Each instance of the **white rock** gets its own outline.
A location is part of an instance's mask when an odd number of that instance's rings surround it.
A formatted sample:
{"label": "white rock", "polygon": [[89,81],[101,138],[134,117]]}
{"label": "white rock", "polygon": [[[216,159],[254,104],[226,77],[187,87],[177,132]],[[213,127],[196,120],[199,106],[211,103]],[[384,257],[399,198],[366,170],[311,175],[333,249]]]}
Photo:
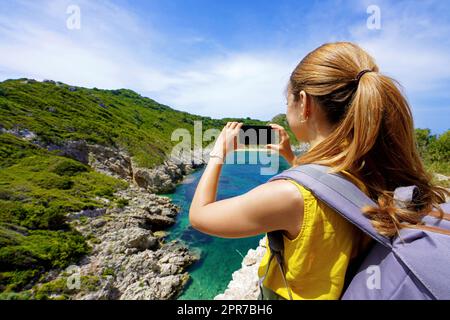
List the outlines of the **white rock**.
{"label": "white rock", "polygon": [[259,293],[258,281],[259,281],[257,272],[261,261],[266,251],[266,237],[260,240],[259,246],[255,249],[250,249],[244,258],[242,264],[242,268],[234,272],[232,276],[232,279],[224,293],[216,296],[213,300],[257,300]]}

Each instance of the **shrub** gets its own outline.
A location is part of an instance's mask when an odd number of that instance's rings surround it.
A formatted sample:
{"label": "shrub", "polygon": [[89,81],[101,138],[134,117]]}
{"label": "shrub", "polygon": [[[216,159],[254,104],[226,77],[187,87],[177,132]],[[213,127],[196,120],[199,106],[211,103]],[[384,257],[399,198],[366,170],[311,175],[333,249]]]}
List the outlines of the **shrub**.
{"label": "shrub", "polygon": [[0,300],[28,300],[32,298],[32,296],[30,292],[28,291],[20,292],[16,293],[16,292],[9,291],[7,292],[1,292],[0,295]]}
{"label": "shrub", "polygon": [[0,248],[0,271],[14,270],[21,270],[26,269],[36,264],[38,260],[27,248],[19,246],[8,246]]}
{"label": "shrub", "polygon": [[49,299],[51,295],[61,295],[65,296],[65,295],[70,293],[72,290],[69,289],[67,285],[67,278],[62,277],[43,284],[41,285],[36,286],[33,291],[34,293],[34,298],[40,300],[45,300]]}
{"label": "shrub", "polygon": [[110,276],[114,276],[115,274],[115,272],[113,268],[108,267],[104,269],[102,273],[102,276],[105,277]]}
{"label": "shrub", "polygon": [[116,200],[116,204],[118,208],[123,208],[129,204],[129,200],[124,198],[120,198]]}
{"label": "shrub", "polygon": [[432,135],[430,129],[416,129],[415,132],[418,149],[423,160],[428,169],[433,172],[438,172],[446,175],[450,175],[450,130],[448,130],[440,136]]}
{"label": "shrub", "polygon": [[52,172],[53,172],[61,176],[73,176],[79,173],[88,171],[87,166],[84,165],[74,160],[67,159],[60,162],[53,168]]}
{"label": "shrub", "polygon": [[48,175],[46,176],[40,177],[36,182],[37,185],[43,188],[48,189],[53,189],[68,190],[72,188],[74,184],[74,183],[70,178],[63,176]]}
{"label": "shrub", "polygon": [[101,186],[97,188],[95,192],[95,195],[101,197],[112,197],[114,193],[114,189],[110,186]]}
{"label": "shrub", "polygon": [[22,288],[34,281],[38,278],[39,274],[39,270],[26,270],[20,271],[16,270],[11,272],[4,272],[0,273],[0,291],[10,291]]}

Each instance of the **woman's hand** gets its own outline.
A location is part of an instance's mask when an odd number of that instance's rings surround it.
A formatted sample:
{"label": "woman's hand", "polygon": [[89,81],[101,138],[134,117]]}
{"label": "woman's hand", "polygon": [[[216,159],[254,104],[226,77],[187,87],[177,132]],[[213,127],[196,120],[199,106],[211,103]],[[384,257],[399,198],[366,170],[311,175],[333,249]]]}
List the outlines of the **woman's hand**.
{"label": "woman's hand", "polygon": [[223,162],[228,153],[236,150],[238,144],[237,139],[239,132],[243,124],[236,122],[228,122],[223,129],[220,134],[216,141],[214,146],[211,152],[211,155],[221,157]]}
{"label": "woman's hand", "polygon": [[292,165],[295,159],[295,156],[291,148],[291,146],[289,136],[285,129],[281,126],[277,124],[270,124],[271,128],[279,132],[280,142],[279,144],[268,144],[266,147],[269,149],[275,150],[276,151],[287,160],[290,165]]}

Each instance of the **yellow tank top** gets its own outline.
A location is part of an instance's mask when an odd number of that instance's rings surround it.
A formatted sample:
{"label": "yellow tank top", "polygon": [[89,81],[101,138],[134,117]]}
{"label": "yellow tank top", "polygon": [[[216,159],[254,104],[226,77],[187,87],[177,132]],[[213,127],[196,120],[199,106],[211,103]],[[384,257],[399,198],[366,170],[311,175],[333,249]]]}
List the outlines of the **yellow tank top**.
{"label": "yellow tank top", "polygon": [[[339,299],[344,285],[345,276],[350,260],[363,243],[367,244],[371,240],[350,223],[319,200],[308,190],[294,181],[288,180],[296,185],[303,196],[304,202],[304,213],[301,229],[296,238],[291,240],[283,235],[285,249],[284,256],[286,272],[286,279],[291,290],[293,299]],[[264,281],[264,286],[284,298],[289,300],[289,296],[275,259],[271,264],[267,275]],[[262,277],[266,270],[270,255],[268,244],[266,242],[267,251],[262,260],[258,270],[258,276]],[[342,172],[347,176],[363,191],[367,194],[367,190],[363,183],[348,172]]]}

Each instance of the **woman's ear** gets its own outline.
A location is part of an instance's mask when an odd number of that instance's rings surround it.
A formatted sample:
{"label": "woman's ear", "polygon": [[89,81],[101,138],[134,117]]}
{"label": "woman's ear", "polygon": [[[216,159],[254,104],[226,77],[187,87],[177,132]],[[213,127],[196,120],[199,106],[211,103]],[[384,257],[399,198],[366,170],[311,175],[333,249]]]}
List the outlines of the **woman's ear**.
{"label": "woman's ear", "polygon": [[310,116],[310,112],[311,108],[307,93],[306,92],[302,90],[301,92],[300,90],[299,96],[300,112],[303,119],[307,120]]}

